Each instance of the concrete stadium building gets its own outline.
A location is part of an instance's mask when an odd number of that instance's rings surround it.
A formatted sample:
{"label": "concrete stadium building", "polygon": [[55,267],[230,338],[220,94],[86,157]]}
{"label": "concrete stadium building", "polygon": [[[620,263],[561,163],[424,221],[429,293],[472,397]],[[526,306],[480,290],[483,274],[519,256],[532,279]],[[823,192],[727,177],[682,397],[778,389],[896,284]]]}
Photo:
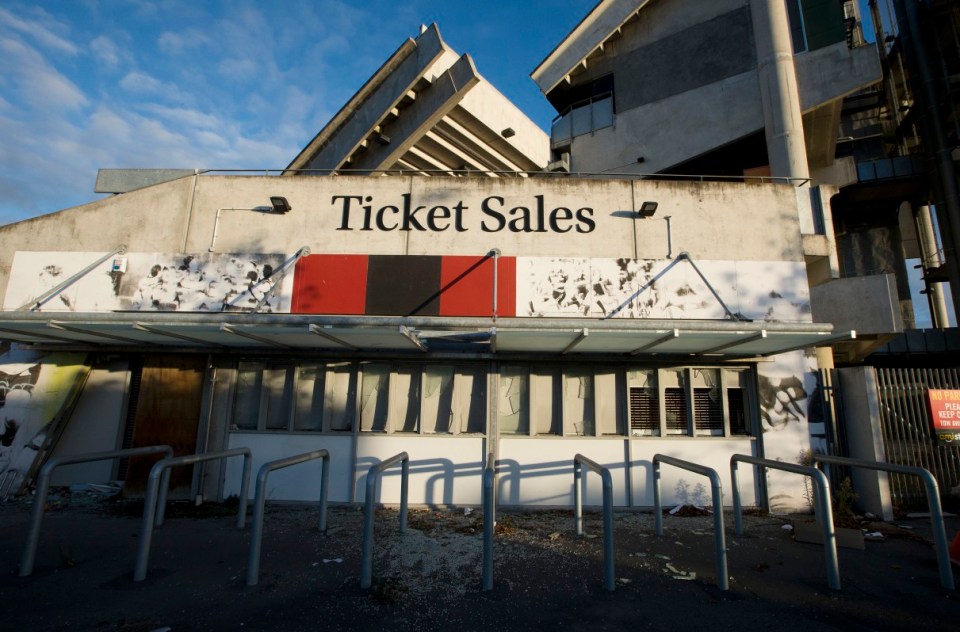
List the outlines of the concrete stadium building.
{"label": "concrete stadium building", "polygon": [[[441,506],[480,504],[482,468],[490,454],[498,461],[498,505],[531,507],[572,505],[571,461],[578,452],[612,469],[618,507],[652,506],[651,458],[658,452],[713,467],[729,482],[729,458],[738,453],[796,462],[812,449],[828,448],[815,375],[837,356],[852,360],[898,329],[887,278],[876,281],[879,292],[834,292],[818,306],[816,289],[840,281],[829,205],[844,166],[829,161],[842,97],[878,79],[871,46],[848,48],[840,16],[813,1],[795,3],[808,50],[782,55],[799,36],[783,3],[758,0],[686,1],[603,0],[532,74],[559,113],[549,137],[482,78],[469,56],[455,54],[432,25],[404,43],[286,168],[256,175],[195,171],[102,171],[96,189],[115,196],[0,228],[0,332],[7,432],[0,457],[0,493],[21,490],[48,456],[163,443],[183,454],[249,446],[255,465],[322,447],[331,452],[331,501],[362,502],[368,467],[404,450],[411,458],[410,502]],[[240,464],[200,464],[173,482],[179,498],[223,499],[240,491]],[[808,506],[803,481],[790,474],[742,478],[745,502],[784,510]],[[124,480],[126,494],[142,492],[146,465],[103,462],[63,470],[60,483]],[[315,500],[318,463],[275,474],[272,499]],[[706,504],[710,490],[678,470],[664,473],[665,501]],[[399,476],[387,473],[379,501],[399,502]],[[698,167],[723,163],[728,171],[690,178]],[[587,504],[600,504],[600,481],[588,481]]]}

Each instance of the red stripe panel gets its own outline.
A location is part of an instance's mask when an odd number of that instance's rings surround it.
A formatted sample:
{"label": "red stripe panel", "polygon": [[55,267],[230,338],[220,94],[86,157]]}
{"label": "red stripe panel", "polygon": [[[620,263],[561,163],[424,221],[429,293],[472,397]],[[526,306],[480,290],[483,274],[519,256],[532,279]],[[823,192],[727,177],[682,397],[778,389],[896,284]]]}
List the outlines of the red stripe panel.
{"label": "red stripe panel", "polygon": [[296,262],[291,312],[298,313],[336,314],[345,315],[365,315],[365,308],[368,262],[368,255],[309,255]]}
{"label": "red stripe panel", "polygon": [[[470,256],[442,256],[441,275],[440,316],[467,316],[484,317],[493,315],[493,258]],[[498,271],[498,296],[497,315],[505,317],[516,316],[516,259],[512,257],[500,257],[497,263]]]}

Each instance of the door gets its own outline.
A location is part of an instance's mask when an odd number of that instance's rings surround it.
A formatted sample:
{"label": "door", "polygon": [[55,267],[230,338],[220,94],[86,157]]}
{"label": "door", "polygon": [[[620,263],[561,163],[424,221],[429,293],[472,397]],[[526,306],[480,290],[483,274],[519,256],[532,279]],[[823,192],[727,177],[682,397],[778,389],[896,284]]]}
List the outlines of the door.
{"label": "door", "polygon": [[[139,382],[139,390],[132,388],[130,406],[135,408],[128,414],[132,427],[128,448],[163,444],[172,446],[175,456],[195,454],[197,442],[206,359],[203,355],[192,356],[174,355],[145,356]],[[125,497],[144,496],[150,469],[159,457],[142,457],[131,459],[127,468],[124,489]],[[193,466],[179,466],[171,470],[170,499],[190,498],[193,473]]]}

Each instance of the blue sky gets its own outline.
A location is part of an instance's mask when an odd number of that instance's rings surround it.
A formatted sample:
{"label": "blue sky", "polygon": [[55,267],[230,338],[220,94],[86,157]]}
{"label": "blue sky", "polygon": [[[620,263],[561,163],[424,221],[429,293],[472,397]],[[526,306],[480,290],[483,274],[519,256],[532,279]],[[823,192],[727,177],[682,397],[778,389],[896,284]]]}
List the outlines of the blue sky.
{"label": "blue sky", "polygon": [[97,168],[283,168],[406,38],[416,36],[420,24],[437,23],[446,42],[457,52],[470,54],[485,77],[544,129],[555,114],[528,74],[595,4],[597,0],[536,0],[481,2],[462,0],[347,1],[343,0],[52,0],[32,2],[4,0],[0,10],[0,225],[92,201]]}

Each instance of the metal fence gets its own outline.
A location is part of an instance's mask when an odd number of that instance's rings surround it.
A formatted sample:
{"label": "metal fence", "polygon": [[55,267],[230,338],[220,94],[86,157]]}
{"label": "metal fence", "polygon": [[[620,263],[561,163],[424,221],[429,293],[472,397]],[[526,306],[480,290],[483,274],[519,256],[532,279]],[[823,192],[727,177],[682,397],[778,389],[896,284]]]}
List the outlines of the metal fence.
{"label": "metal fence", "polygon": [[[924,468],[933,474],[944,493],[960,484],[960,446],[938,446],[933,435],[926,398],[927,389],[960,389],[960,370],[953,368],[938,369],[896,368],[877,368],[881,426],[887,462]],[[892,472],[889,477],[893,503],[902,507],[922,506],[926,503],[923,483],[916,477]]]}

